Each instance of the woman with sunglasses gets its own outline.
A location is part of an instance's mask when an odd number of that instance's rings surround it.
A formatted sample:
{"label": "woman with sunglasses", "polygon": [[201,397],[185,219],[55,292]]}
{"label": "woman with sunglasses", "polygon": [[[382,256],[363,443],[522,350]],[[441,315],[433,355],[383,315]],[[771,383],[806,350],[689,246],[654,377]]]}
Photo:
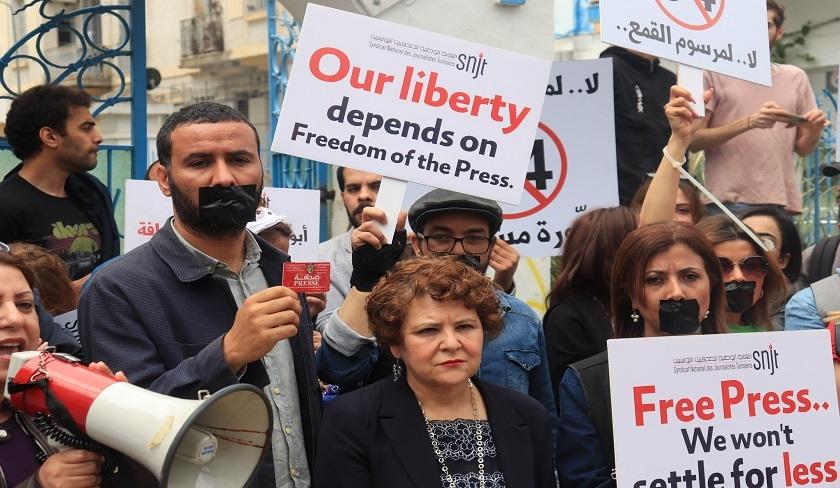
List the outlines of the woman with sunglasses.
{"label": "woman with sunglasses", "polygon": [[[741,332],[775,330],[772,314],[787,295],[787,282],[775,261],[770,261],[764,248],[773,247],[768,243],[758,244],[725,215],[702,219],[696,226],[712,244],[721,264],[726,285],[727,311],[727,321],[730,331]],[[664,109],[672,130],[668,144],[663,150],[663,158],[652,182],[640,214],[640,225],[671,220],[677,196],[680,174],[679,168],[685,163],[684,155],[692,139],[693,127],[698,117],[689,104],[695,101],[687,90],[679,86],[672,86],[670,100]],[[711,94],[710,90],[704,94],[707,101]]]}
{"label": "woman with sunglasses", "polygon": [[774,260],[768,259],[767,253],[740,228],[726,216],[720,215],[702,220],[697,227],[712,244],[721,266],[725,283],[727,310],[727,324],[730,332],[750,332],[774,330],[780,330],[773,322],[774,314],[787,295],[787,280]]}

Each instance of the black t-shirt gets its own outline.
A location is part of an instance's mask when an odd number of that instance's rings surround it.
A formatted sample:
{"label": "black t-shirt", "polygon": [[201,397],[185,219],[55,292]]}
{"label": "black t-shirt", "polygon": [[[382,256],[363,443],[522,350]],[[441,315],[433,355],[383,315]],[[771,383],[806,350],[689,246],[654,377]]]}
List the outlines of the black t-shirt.
{"label": "black t-shirt", "polygon": [[668,103],[670,95],[670,87],[676,83],[676,76],[668,70],[660,66],[658,61],[649,61],[622,48],[610,47],[601,54],[602,58],[608,57],[613,59],[615,127],[618,173],[619,197],[621,205],[629,205],[635,193],[644,181],[646,173],[655,172],[662,158],[662,149],[667,143],[670,136],[670,126],[664,112],[664,106]]}
{"label": "black t-shirt", "polygon": [[38,245],[55,253],[67,264],[69,273],[72,279],[78,279],[89,273],[100,259],[101,249],[101,237],[96,227],[76,203],[69,197],[60,198],[49,195],[36,188],[16,173],[0,184],[0,240],[7,243],[18,242],[26,242]]}

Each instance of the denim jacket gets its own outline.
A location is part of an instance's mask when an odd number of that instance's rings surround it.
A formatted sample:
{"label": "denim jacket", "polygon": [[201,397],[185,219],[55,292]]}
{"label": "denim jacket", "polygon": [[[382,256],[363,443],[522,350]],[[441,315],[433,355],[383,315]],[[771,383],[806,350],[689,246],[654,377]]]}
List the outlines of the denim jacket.
{"label": "denim jacket", "polygon": [[[523,301],[499,291],[497,293],[503,313],[503,329],[498,337],[485,343],[478,375],[482,380],[515,390],[531,396],[544,405],[555,420],[556,409],[550,381],[543,328],[535,312]],[[325,382],[338,385],[345,392],[376,381],[382,377],[371,377],[381,352],[374,339],[359,335],[343,322],[336,313],[323,328],[323,342],[316,359],[319,378]]]}

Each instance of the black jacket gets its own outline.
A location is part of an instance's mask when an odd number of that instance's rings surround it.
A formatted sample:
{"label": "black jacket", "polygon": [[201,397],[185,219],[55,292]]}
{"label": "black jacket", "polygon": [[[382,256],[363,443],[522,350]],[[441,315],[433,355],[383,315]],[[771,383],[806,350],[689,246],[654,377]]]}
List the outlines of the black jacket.
{"label": "black jacket", "polygon": [[620,47],[610,47],[601,53],[600,58],[613,58],[615,122],[619,193],[620,203],[628,206],[636,191],[644,180],[646,173],[655,171],[662,158],[662,149],[667,143],[670,133],[670,127],[664,113],[664,105],[668,103],[670,94],[670,87],[676,83],[676,76],[670,71],[661,67],[658,60],[650,61]]}
{"label": "black jacket", "polygon": [[[68,195],[79,207],[95,226],[99,233],[101,241],[100,258],[95,267],[120,254],[120,236],[114,217],[113,205],[109,191],[97,178],[87,173],[72,173],[65,184],[65,189]],[[18,173],[23,166],[22,162],[4,176],[5,180]]]}
{"label": "black jacket", "polygon": [[567,367],[571,364],[606,350],[607,345],[606,341],[613,337],[613,329],[610,317],[605,306],[589,294],[576,293],[565,297],[552,304],[543,318],[543,324],[546,341],[546,348],[554,394],[557,395],[562,377]]}
{"label": "black jacket", "polygon": [[[364,388],[343,395],[329,403],[324,416],[320,434],[314,476],[314,487],[363,488],[381,487],[420,488],[440,486],[441,469],[434,453],[417,399],[404,378],[398,381],[386,379]],[[551,419],[544,406],[526,395],[472,378],[473,382],[480,392],[485,403],[498,457],[508,488],[555,488]]]}
{"label": "black jacket", "polygon": [[[90,280],[90,285],[81,297],[78,316],[80,338],[88,361],[103,361],[114,371],[123,370],[132,383],[156,392],[193,400],[201,389],[208,389],[211,393],[241,381],[223,360],[222,339],[234,322],[238,307],[226,281],[213,276],[177,238],[170,220],[150,241],[103,267]],[[301,420],[308,459],[312,464],[321,412],[320,391],[315,375],[312,327],[305,301],[302,297],[302,310],[298,334],[289,338],[299,398]],[[256,235],[261,252],[259,264],[269,286],[281,284],[283,264],[289,257]],[[264,370],[261,362],[255,361],[247,367],[246,376]]]}

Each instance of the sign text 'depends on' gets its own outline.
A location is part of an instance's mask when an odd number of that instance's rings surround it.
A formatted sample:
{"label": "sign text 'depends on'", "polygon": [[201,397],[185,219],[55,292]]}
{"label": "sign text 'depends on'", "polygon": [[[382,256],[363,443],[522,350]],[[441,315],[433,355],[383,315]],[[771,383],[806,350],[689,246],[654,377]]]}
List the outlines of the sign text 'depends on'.
{"label": "sign text 'depends on'", "polygon": [[306,16],[271,150],[416,182],[512,203],[519,203],[551,62],[471,42],[310,4]]}

